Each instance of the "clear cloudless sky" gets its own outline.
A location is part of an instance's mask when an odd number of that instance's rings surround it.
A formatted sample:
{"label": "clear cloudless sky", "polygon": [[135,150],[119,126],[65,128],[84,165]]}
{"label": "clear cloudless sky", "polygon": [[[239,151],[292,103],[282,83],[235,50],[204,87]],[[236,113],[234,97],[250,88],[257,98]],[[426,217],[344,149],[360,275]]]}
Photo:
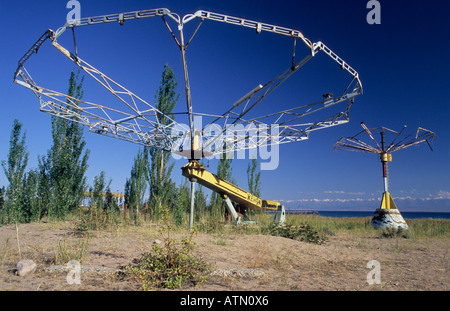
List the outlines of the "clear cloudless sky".
{"label": "clear cloudless sky", "polygon": [[[262,172],[262,198],[302,202],[300,207],[309,208],[308,202],[353,201],[361,200],[376,209],[383,190],[381,164],[377,155],[333,150],[335,141],[344,136],[352,136],[361,130],[360,122],[364,121],[368,127],[384,126],[398,131],[406,124],[409,132],[421,127],[434,131],[437,135],[432,153],[426,144],[394,153],[389,167],[391,192],[394,198],[409,198],[408,202],[426,199],[437,202],[441,210],[450,211],[450,124],[450,98],[447,92],[450,86],[449,2],[445,0],[419,1],[381,1],[381,24],[369,25],[365,19],[369,11],[366,0],[229,1],[195,0],[152,1],[80,0],[82,17],[165,7],[181,16],[201,9],[300,30],[312,42],[322,41],[355,69],[359,73],[365,93],[357,98],[350,112],[350,123],[311,133],[309,140],[280,146],[278,169]],[[264,33],[258,35],[251,29],[208,21],[204,22],[188,48],[187,55],[194,111],[205,112],[226,111],[232,103],[258,84],[266,82],[290,66],[292,51],[292,39],[279,35]],[[47,28],[55,30],[64,24],[68,11],[65,0],[33,1],[0,1],[0,28],[2,41],[0,52],[0,160],[7,160],[11,127],[14,119],[18,118],[27,134],[27,147],[30,154],[29,168],[36,167],[38,155],[45,155],[51,144],[50,115],[40,112],[37,98],[32,92],[14,83],[13,76],[18,61]],[[144,20],[126,22],[124,26],[109,24],[81,27],[76,30],[78,53],[83,58],[152,104],[165,62],[171,64],[177,75],[181,96],[175,111],[185,111],[185,103],[181,55],[171,36],[158,17]],[[89,184],[103,170],[112,181],[112,190],[122,192],[139,145],[91,133],[86,128],[85,137],[90,154],[87,176]],[[271,99],[269,106],[289,107],[304,99],[309,103],[321,98],[339,66],[323,54],[309,62],[303,72]],[[46,42],[37,55],[33,55],[25,65],[37,84],[63,92],[67,91],[69,75],[74,66]],[[240,187],[247,189],[246,170],[249,160],[234,159],[232,176]],[[86,77],[83,99],[101,102],[105,95]],[[179,184],[183,179],[180,168],[187,161],[179,160],[174,163],[173,179]],[[58,41],[69,48],[73,48],[71,32],[67,30]],[[305,56],[309,52],[298,44],[297,54]],[[217,160],[209,160],[209,169],[215,173]],[[192,21],[186,28],[187,37],[196,27]],[[8,185],[3,170],[0,174],[0,185]]]}

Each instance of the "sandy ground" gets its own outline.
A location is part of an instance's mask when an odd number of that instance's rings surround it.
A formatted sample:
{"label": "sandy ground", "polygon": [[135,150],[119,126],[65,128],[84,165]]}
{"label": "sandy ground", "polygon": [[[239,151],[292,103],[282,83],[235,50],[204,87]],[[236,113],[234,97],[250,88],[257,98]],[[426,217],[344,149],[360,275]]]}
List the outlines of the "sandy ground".
{"label": "sandy ground", "polygon": [[[449,251],[450,243],[445,239],[404,239],[400,238],[380,239],[375,233],[371,236],[362,236],[340,233],[329,237],[327,242],[321,245],[310,244],[284,238],[263,235],[203,234],[194,235],[195,246],[194,255],[200,257],[210,265],[212,270],[222,269],[253,268],[265,273],[256,277],[229,277],[210,275],[207,282],[187,290],[216,291],[305,291],[335,291],[339,290],[354,291],[389,291],[393,290],[414,291],[446,291],[450,289]],[[84,235],[74,234],[74,222],[63,223],[35,223],[18,225],[18,242],[16,226],[0,226],[0,290],[29,291],[97,291],[138,290],[140,285],[128,278],[118,278],[115,273],[81,272],[80,284],[67,284],[67,272],[49,273],[46,269],[55,264],[55,258],[58,251],[58,245],[75,246],[88,240]],[[162,239],[156,225],[149,225],[136,227],[130,226],[113,231],[96,231],[91,233],[85,259],[81,262],[82,267],[95,268],[104,267],[117,269],[130,263],[144,252],[149,251],[155,239]],[[31,259],[37,263],[37,270],[31,275],[23,277],[18,276],[13,272],[20,258]],[[366,264],[373,259],[380,263],[380,284],[368,284],[367,275],[371,270]]]}

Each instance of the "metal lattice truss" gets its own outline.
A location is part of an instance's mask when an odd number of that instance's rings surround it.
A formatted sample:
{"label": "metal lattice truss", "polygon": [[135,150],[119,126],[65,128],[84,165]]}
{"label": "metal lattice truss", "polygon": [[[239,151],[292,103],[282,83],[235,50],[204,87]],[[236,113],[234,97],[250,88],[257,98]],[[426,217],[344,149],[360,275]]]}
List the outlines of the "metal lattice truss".
{"label": "metal lattice truss", "polygon": [[[406,128],[406,124],[399,132],[383,127],[369,129],[362,121],[361,125],[364,129],[362,131],[352,137],[343,137],[335,143],[335,150],[343,150],[352,151],[381,154],[390,153],[425,142],[426,142],[431,149],[431,144],[435,137],[435,133],[429,130],[420,127],[416,130],[407,135],[402,134]],[[391,134],[392,138],[391,143],[386,143],[385,140],[386,134]],[[374,133],[380,134],[381,138],[381,143],[379,144],[375,138]],[[372,142],[372,144],[365,142],[360,136],[369,137]]]}
{"label": "metal lattice truss", "polygon": [[[84,124],[93,132],[118,138],[155,148],[181,153],[192,159],[214,154],[308,139],[310,132],[349,122],[349,110],[356,96],[362,94],[362,87],[358,73],[342,59],[321,42],[313,43],[297,30],[210,12],[200,11],[182,17],[163,8],[84,18],[68,22],[56,31],[48,29],[19,61],[14,77],[15,82],[33,91],[39,100],[41,111]],[[74,27],[116,22],[123,25],[125,21],[152,17],[160,17],[180,49],[182,58],[184,77],[188,125],[184,125],[167,116],[162,119],[162,113],[155,107],[80,58],[74,45],[74,53],[59,44],[56,40],[70,27],[75,38]],[[233,104],[222,114],[215,115],[193,111],[185,51],[205,19],[255,29],[257,33],[269,32],[290,37],[294,40],[291,66],[267,83],[259,85]],[[326,94],[319,101],[256,117],[249,117],[251,111],[265,98],[296,72],[321,50],[351,76],[340,95]],[[60,52],[111,93],[122,103],[120,107],[107,103],[99,104],[81,100],[53,90],[37,85],[25,68],[24,63],[48,40]],[[303,123],[299,122],[301,118],[337,105],[344,105],[342,112],[334,113],[318,121]],[[299,61],[295,59],[295,48],[297,39],[309,48],[309,54]],[[191,36],[185,44],[183,25],[194,20],[200,21]],[[196,128],[194,122],[194,116],[207,116],[215,120],[207,126]],[[177,24],[178,36],[172,31],[169,22]],[[205,152],[194,155],[200,148]]]}

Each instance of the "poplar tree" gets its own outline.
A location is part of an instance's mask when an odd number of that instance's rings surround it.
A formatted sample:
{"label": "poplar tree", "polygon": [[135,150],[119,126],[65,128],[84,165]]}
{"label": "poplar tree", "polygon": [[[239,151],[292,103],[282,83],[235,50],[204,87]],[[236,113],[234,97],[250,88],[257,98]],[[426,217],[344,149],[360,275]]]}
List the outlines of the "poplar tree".
{"label": "poplar tree", "polygon": [[128,207],[130,204],[130,190],[131,186],[130,179],[128,178],[126,178],[126,181],[124,187],[124,200],[123,204],[125,209],[125,205],[128,211]]}
{"label": "poplar tree", "polygon": [[33,169],[24,174],[23,183],[23,189],[24,191],[22,207],[26,222],[32,221],[36,221],[40,220],[42,216],[42,212],[40,204],[39,205],[38,191],[39,175],[37,170]]}
{"label": "poplar tree", "polygon": [[6,190],[6,197],[7,199],[4,204],[5,213],[8,219],[6,222],[13,223],[21,222],[25,220],[26,216],[22,208],[24,199],[24,190],[23,181],[26,167],[28,163],[28,158],[29,154],[26,148],[25,142],[26,138],[26,133],[22,133],[22,124],[16,119],[14,119],[10,139],[10,143],[8,157],[7,161],[2,161],[2,166],[5,174],[8,180],[9,184]]}
{"label": "poplar tree", "polygon": [[261,175],[261,171],[257,172],[258,160],[254,157],[249,164],[247,168],[247,174],[248,188],[250,193],[258,197],[262,196],[261,195],[261,183],[260,179]]}
{"label": "poplar tree", "polygon": [[92,198],[91,207],[97,209],[97,211],[104,208],[103,197],[112,182],[111,178],[107,183],[106,179],[106,175],[104,171],[101,171],[99,175],[95,176],[94,175],[93,185],[90,191],[92,194]]}
{"label": "poplar tree", "polygon": [[4,196],[6,191],[4,186],[3,185],[0,189],[0,210],[2,210],[4,205]]}
{"label": "poplar tree", "polygon": [[[44,190],[50,191],[48,199],[48,212],[51,217],[62,219],[71,211],[80,205],[83,199],[87,184],[85,174],[88,167],[89,150],[85,149],[86,143],[83,137],[83,126],[74,121],[52,116],[52,132],[53,144],[45,157],[40,158],[39,163],[43,178],[47,178],[47,180],[42,180],[42,186],[47,188]],[[78,82],[78,74],[72,71],[69,81],[68,95],[79,100],[83,98],[83,93],[82,86],[84,77]]]}
{"label": "poplar tree", "polygon": [[173,212],[173,216],[175,223],[177,226],[181,226],[183,222],[184,216],[186,214],[189,212],[190,204],[190,188],[188,184],[188,180],[184,178],[184,180],[176,190],[175,203],[174,201]]}
{"label": "poplar tree", "polygon": [[4,208],[5,198],[5,194],[6,190],[4,186],[3,185],[0,189],[0,224],[2,224],[6,222],[5,220],[7,217],[6,212]]}
{"label": "poplar tree", "polygon": [[148,154],[147,148],[144,148],[144,150],[139,149],[137,156],[135,157],[133,166],[131,172],[131,176],[129,180],[127,180],[128,184],[128,189],[124,189],[128,196],[128,201],[129,207],[133,214],[135,223],[137,223],[139,219],[139,213],[142,208],[144,204],[144,198],[147,187],[147,176]]}
{"label": "poplar tree", "polygon": [[[170,178],[174,163],[169,163],[171,153],[160,149],[151,148],[149,151],[150,159],[147,170],[147,177],[150,187],[149,206],[152,210],[153,216],[158,216],[160,210],[163,205],[168,205],[175,194],[174,195],[175,186]],[[174,118],[172,112],[178,100],[180,95],[176,93],[177,83],[175,74],[172,68],[166,64],[163,71],[160,85],[155,96],[155,100],[157,103],[157,109],[162,112],[157,114],[158,123],[162,126],[166,126],[170,124]]]}

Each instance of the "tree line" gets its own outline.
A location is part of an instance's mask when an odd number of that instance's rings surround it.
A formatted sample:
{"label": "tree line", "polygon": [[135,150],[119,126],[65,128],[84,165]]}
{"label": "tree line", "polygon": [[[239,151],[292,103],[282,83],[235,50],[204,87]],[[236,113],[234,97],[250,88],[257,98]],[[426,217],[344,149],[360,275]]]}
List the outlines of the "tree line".
{"label": "tree line", "polygon": [[[44,217],[62,220],[75,211],[82,205],[87,192],[90,196],[90,208],[116,212],[120,209],[117,200],[112,194],[110,187],[112,180],[107,180],[105,171],[100,172],[94,179],[92,185],[88,185],[86,175],[90,151],[87,147],[83,134],[83,126],[72,120],[51,116],[52,145],[45,156],[38,156],[38,167],[27,170],[29,155],[26,145],[26,132],[19,120],[15,119],[11,131],[8,156],[1,164],[9,184],[0,188],[0,224],[31,222],[38,221]],[[155,220],[159,218],[163,208],[167,208],[177,224],[181,225],[185,217],[189,212],[190,202],[190,191],[187,179],[178,186],[171,178],[174,163],[170,160],[171,152],[145,147],[138,150],[132,165],[129,178],[127,178],[124,187],[124,203],[131,218],[137,224],[142,217]],[[161,124],[168,125],[170,121],[167,117],[174,119],[173,110],[180,96],[176,91],[178,83],[173,69],[166,64],[163,71],[161,81],[155,96],[156,107],[161,113],[156,116]],[[223,217],[224,209],[221,197],[213,192],[209,201],[202,186],[199,184],[195,193],[195,206],[196,216],[202,215],[218,219]],[[260,172],[257,172],[258,161],[254,158],[249,165],[247,171],[249,192],[260,196]],[[68,95],[80,101],[83,96],[83,77],[73,71],[69,79]],[[217,166],[217,176],[233,183],[231,160],[223,156]]]}

